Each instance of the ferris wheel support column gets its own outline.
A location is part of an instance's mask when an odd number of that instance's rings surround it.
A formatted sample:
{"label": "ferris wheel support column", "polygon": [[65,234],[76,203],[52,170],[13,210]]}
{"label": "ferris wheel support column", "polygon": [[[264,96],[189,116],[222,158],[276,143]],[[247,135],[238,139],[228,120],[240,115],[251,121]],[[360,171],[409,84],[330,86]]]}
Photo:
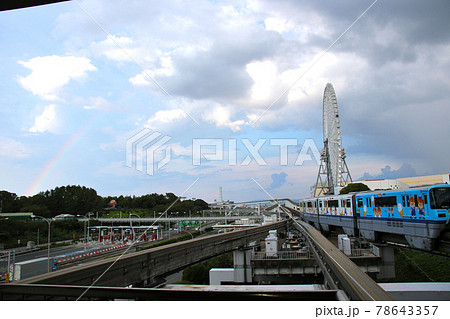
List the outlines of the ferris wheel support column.
{"label": "ferris wheel support column", "polygon": [[[321,196],[333,193],[333,185],[332,176],[329,167],[330,167],[329,158],[327,151],[327,147],[324,147],[321,152],[320,161],[319,172],[317,177],[315,186],[313,196]],[[323,142],[326,146],[327,141]]]}

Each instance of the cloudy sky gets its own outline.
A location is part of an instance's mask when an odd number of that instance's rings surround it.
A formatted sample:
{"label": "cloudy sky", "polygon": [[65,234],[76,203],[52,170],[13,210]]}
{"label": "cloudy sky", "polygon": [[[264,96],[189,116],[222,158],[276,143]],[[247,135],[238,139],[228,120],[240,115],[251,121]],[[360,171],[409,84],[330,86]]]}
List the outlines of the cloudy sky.
{"label": "cloudy sky", "polygon": [[[342,140],[347,153],[347,162],[353,179],[449,173],[450,99],[450,24],[448,20],[450,4],[447,0],[415,1],[295,1],[137,1],[78,0],[59,4],[0,12],[0,184],[0,188],[22,195],[30,195],[62,185],[83,185],[94,188],[102,195],[137,195],[168,192],[212,201],[219,198],[219,186],[223,188],[223,199],[246,200],[269,198],[256,181],[274,197],[300,198],[308,195],[319,171],[314,148],[322,149],[322,99],[326,83],[332,83],[336,92],[341,120]],[[136,141],[135,146],[150,154],[155,150],[151,175],[141,153],[132,149],[127,163],[127,140],[132,141],[143,132],[160,132],[161,143],[148,139]]]}

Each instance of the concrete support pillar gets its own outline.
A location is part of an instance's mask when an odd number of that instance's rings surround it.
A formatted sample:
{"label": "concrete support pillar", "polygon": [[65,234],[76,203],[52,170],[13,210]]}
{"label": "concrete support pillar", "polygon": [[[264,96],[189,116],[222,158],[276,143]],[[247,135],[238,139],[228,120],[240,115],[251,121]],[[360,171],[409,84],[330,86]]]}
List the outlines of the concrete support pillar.
{"label": "concrete support pillar", "polygon": [[381,259],[381,263],[379,275],[378,273],[377,278],[379,279],[395,278],[395,261],[394,248],[390,246],[385,246],[381,245],[379,246],[378,246]]}
{"label": "concrete support pillar", "polygon": [[239,283],[252,283],[252,272],[250,260],[251,258],[251,249],[241,249],[233,251],[234,263],[234,282]]}

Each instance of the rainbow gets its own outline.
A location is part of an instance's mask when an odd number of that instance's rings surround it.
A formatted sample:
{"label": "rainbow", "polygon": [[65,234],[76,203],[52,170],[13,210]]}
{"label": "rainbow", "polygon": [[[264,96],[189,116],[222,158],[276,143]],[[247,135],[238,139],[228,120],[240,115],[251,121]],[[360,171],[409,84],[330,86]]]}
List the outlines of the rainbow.
{"label": "rainbow", "polygon": [[27,191],[27,196],[32,196],[38,193],[44,182],[48,177],[57,165],[61,162],[64,157],[70,150],[81,138],[84,134],[97,124],[97,123],[102,116],[99,116],[93,121],[84,126],[78,131],[69,138],[50,161],[46,164],[44,168],[30,186]]}

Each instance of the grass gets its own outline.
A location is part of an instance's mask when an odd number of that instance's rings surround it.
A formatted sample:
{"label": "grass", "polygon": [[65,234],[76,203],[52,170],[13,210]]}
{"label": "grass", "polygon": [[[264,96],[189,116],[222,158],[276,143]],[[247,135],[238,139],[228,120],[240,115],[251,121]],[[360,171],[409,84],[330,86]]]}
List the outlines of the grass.
{"label": "grass", "polygon": [[395,267],[396,277],[391,279],[381,280],[378,282],[450,282],[450,258],[441,256],[433,255],[427,253],[416,251],[406,250],[395,248]]}

